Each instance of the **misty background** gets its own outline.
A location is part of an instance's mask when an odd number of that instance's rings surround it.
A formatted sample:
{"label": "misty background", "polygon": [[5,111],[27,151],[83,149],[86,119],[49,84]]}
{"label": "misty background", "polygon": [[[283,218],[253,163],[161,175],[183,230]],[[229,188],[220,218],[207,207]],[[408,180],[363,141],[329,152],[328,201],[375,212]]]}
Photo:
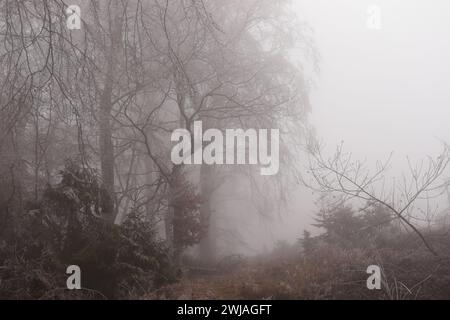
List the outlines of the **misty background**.
{"label": "misty background", "polygon": [[[430,2],[422,0],[404,1],[399,0],[371,1],[344,0],[340,1],[320,0],[295,0],[292,7],[311,29],[314,41],[320,55],[320,73],[315,76],[311,94],[312,111],[310,118],[320,140],[326,141],[325,146],[329,154],[343,141],[346,150],[359,159],[368,159],[368,164],[372,164],[377,160],[384,160],[394,151],[390,173],[394,176],[402,173],[405,169],[407,155],[414,161],[419,161],[426,156],[439,154],[442,141],[450,142],[450,132],[448,124],[450,117],[450,43],[449,39],[450,23],[450,2],[443,0]],[[316,198],[309,190],[299,187],[291,205],[292,210],[269,224],[263,221],[255,227],[258,241],[250,235],[247,240],[257,248],[271,247],[278,240],[296,241],[304,228],[318,233],[316,228],[310,226],[317,208],[314,202]],[[377,4],[381,10],[381,30],[367,29],[368,8]],[[442,210],[449,204],[445,196],[440,203]]]}
{"label": "misty background", "polygon": [[[450,41],[450,4],[446,1],[427,1],[271,0],[77,0],[70,4],[62,0],[0,0],[0,153],[0,299],[350,299],[449,299],[450,293],[450,133],[447,122],[450,117]],[[254,129],[279,130],[279,172],[272,176],[260,175],[260,166],[248,164],[232,165],[175,163],[171,156],[176,142],[170,137],[178,128],[194,136],[196,121],[201,121],[203,130]],[[367,266],[379,266],[377,291],[367,283]],[[72,265],[83,275],[66,278]]]}

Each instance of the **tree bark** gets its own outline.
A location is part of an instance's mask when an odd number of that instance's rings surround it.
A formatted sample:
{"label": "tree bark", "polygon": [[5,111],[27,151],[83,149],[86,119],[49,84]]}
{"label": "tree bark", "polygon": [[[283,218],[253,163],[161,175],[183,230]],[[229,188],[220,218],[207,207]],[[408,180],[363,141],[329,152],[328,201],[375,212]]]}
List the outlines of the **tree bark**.
{"label": "tree bark", "polygon": [[[21,214],[24,210],[23,197],[23,182],[25,170],[24,163],[22,157],[22,152],[26,122],[24,119],[16,123],[15,128],[11,129],[3,140],[0,146],[0,159],[1,163],[0,174],[0,212],[1,216],[0,227],[0,235],[4,229],[10,231],[9,236],[15,236],[17,215]],[[3,235],[6,237],[9,235]]]}
{"label": "tree bark", "polygon": [[215,263],[217,258],[216,254],[217,252],[217,238],[212,207],[212,198],[214,186],[213,169],[210,165],[202,164],[200,170],[200,179],[202,202],[200,209],[201,225],[204,231],[204,235],[199,245],[199,252],[200,260],[205,264],[209,265]]}
{"label": "tree bark", "polygon": [[109,22],[111,32],[110,37],[110,45],[106,47],[107,52],[103,52],[106,59],[106,73],[104,81],[104,87],[100,97],[99,114],[99,136],[100,152],[101,174],[103,185],[112,203],[111,209],[104,213],[106,219],[114,224],[117,213],[117,209],[115,205],[115,191],[114,187],[115,183],[114,170],[114,148],[112,138],[112,126],[111,122],[114,79],[118,63],[117,58],[120,48],[120,44],[122,40],[122,17],[119,4],[115,1],[113,20]]}
{"label": "tree bark", "polygon": [[177,239],[175,224],[175,217],[177,216],[180,209],[177,204],[177,198],[180,191],[180,176],[182,173],[182,165],[175,165],[172,170],[170,178],[169,189],[169,204],[168,211],[166,216],[165,223],[166,240],[169,247],[171,257],[173,258],[173,262],[177,267],[180,263],[181,250],[178,246],[180,245]]}
{"label": "tree bark", "polygon": [[[99,111],[99,137],[100,151],[101,175],[103,186],[111,199],[114,199],[114,186],[115,182],[114,175],[114,150],[112,138],[111,120],[110,122],[112,106],[111,107],[112,88],[111,79],[105,79],[106,84],[101,97]],[[111,212],[105,212],[105,217],[113,223],[115,218],[114,208],[111,208]]]}

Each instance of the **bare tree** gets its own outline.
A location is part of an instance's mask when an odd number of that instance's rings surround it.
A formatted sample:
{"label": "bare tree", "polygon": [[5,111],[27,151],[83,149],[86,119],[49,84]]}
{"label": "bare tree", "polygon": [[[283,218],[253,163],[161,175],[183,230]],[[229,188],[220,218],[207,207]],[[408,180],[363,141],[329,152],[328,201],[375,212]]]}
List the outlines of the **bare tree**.
{"label": "bare tree", "polygon": [[449,148],[446,144],[439,156],[435,158],[429,157],[417,166],[413,166],[408,158],[408,171],[398,181],[394,179],[392,183],[388,188],[387,172],[390,162],[391,156],[384,162],[377,162],[375,169],[372,173],[369,168],[364,162],[353,160],[351,154],[344,152],[342,145],[338,146],[334,155],[327,159],[323,154],[323,150],[316,140],[312,139],[306,148],[311,158],[307,169],[312,178],[308,181],[304,180],[307,185],[317,191],[335,196],[335,204],[340,204],[347,201],[358,200],[373,202],[387,208],[392,215],[393,219],[397,219],[420,238],[427,249],[434,255],[438,255],[429,240],[427,240],[421,231],[421,227],[413,220],[418,218],[412,213],[420,201],[432,199],[444,194],[446,184],[442,179],[450,161],[449,154]]}

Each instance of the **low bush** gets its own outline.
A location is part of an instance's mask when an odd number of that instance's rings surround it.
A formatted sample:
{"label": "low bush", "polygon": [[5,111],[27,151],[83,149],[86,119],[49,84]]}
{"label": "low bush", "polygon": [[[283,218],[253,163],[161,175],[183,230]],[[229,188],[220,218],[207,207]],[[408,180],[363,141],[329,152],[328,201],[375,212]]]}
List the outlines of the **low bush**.
{"label": "low bush", "polygon": [[[61,182],[57,185],[47,187],[40,203],[17,215],[13,232],[9,232],[0,242],[0,299],[11,299],[106,298],[110,299],[136,297],[141,295],[175,279],[175,272],[165,246],[156,236],[152,226],[141,212],[133,210],[121,226],[115,225],[103,218],[105,212],[112,209],[111,199],[101,187],[95,171],[69,161],[61,172]],[[81,281],[83,290],[67,290],[65,269],[70,265],[78,265],[82,272]]]}

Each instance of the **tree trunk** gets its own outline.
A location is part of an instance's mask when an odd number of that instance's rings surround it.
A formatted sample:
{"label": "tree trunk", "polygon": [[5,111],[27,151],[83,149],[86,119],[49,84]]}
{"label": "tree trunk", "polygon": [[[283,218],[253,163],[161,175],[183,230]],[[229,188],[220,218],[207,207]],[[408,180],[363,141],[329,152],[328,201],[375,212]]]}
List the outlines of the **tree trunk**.
{"label": "tree trunk", "polygon": [[99,116],[99,137],[100,151],[101,173],[103,185],[107,192],[112,202],[111,212],[105,212],[105,218],[114,223],[117,212],[114,187],[115,183],[114,170],[114,148],[112,138],[112,126],[111,122],[112,114],[113,87],[114,81],[114,76],[116,72],[116,67],[118,64],[117,57],[120,50],[122,38],[122,17],[119,3],[115,1],[114,5],[115,13],[109,23],[111,32],[110,39],[110,45],[106,47],[107,52],[103,52],[106,59],[106,73],[104,81],[104,87],[100,97]]}
{"label": "tree trunk", "polygon": [[200,171],[200,179],[202,202],[200,209],[201,224],[204,231],[204,235],[199,245],[199,252],[200,260],[205,264],[215,264],[217,257],[216,255],[217,251],[217,241],[212,206],[212,198],[214,186],[213,172],[214,170],[212,166],[204,164],[202,164]]}
{"label": "tree trunk", "polygon": [[180,263],[181,248],[179,248],[180,243],[177,238],[176,230],[175,225],[175,217],[177,216],[180,209],[177,205],[177,198],[180,192],[180,176],[182,173],[182,165],[175,165],[172,170],[170,178],[169,191],[169,205],[168,210],[165,221],[166,240],[169,247],[171,257],[173,258],[173,263],[178,266]]}
{"label": "tree trunk", "polygon": [[[112,133],[110,117],[111,117],[111,102],[112,90],[111,79],[105,79],[107,82],[101,97],[99,115],[99,134],[101,173],[103,186],[114,204],[114,198],[114,150],[112,140]],[[111,212],[104,212],[105,216],[109,221],[114,222],[115,216],[114,208],[111,208]]]}
{"label": "tree trunk", "polygon": [[[23,120],[16,123],[16,126],[7,133],[0,146],[0,219],[0,235],[5,230],[9,230],[14,237],[17,225],[16,221],[18,215],[22,214],[24,209],[23,200],[23,182],[25,170],[22,158],[22,149],[24,141],[24,137],[26,122],[27,121]],[[7,237],[10,235],[3,235]]]}

